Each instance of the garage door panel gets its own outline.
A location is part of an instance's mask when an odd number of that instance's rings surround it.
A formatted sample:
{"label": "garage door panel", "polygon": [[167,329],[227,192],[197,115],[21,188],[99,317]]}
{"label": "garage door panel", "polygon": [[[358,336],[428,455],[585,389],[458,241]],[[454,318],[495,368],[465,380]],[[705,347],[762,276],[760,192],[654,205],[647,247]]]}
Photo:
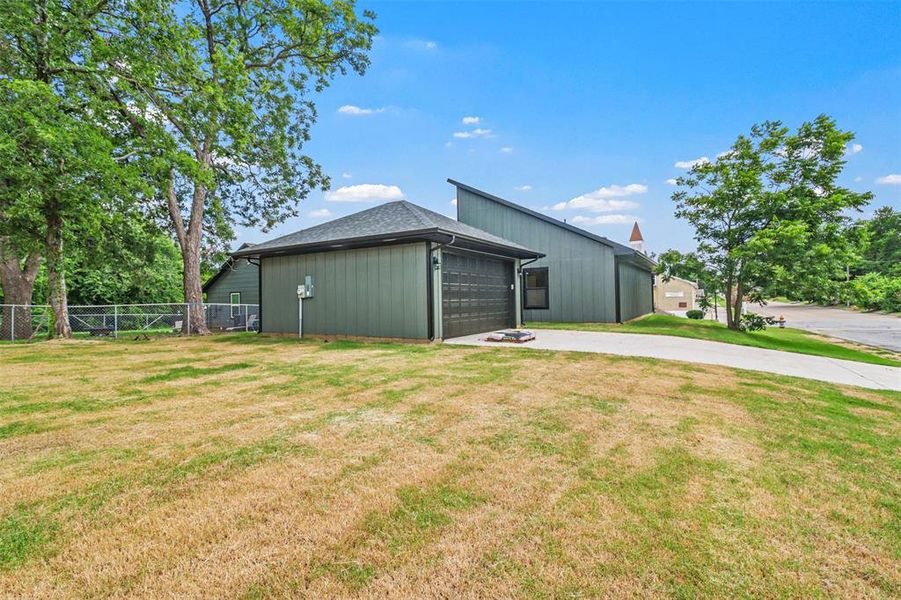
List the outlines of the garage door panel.
{"label": "garage door panel", "polygon": [[509,327],[515,324],[515,312],[513,284],[513,263],[509,261],[445,252],[442,263],[442,282],[443,336],[447,338]]}

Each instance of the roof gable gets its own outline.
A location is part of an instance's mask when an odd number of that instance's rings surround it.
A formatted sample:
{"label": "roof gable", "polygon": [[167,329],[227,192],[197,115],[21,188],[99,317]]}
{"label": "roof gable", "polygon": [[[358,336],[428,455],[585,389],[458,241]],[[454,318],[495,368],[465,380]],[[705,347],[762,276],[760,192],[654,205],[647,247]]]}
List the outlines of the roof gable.
{"label": "roof gable", "polygon": [[205,294],[223,275],[229,271],[234,270],[235,254],[241,251],[254,246],[254,244],[246,242],[241,244],[236,252],[228,257],[224,263],[220,266],[219,270],[210,277],[202,286],[202,290]]}

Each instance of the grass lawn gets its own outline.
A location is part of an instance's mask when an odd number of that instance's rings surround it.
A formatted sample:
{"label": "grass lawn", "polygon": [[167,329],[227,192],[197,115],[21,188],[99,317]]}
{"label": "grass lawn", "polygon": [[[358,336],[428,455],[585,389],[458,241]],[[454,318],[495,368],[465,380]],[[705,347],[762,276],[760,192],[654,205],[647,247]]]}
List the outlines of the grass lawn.
{"label": "grass lawn", "polygon": [[5,597],[173,597],[370,596],[415,597],[776,596],[899,597],[901,589],[901,394],[839,387],[810,381],[671,362],[582,354],[446,346],[297,341],[241,334],[200,338],[165,338],[147,342],[86,340],[0,347],[0,589]]}
{"label": "grass lawn", "polygon": [[526,324],[533,329],[539,328],[610,332],[669,335],[813,355],[884,365],[901,367],[901,363],[896,354],[847,342],[837,342],[816,334],[798,329],[771,327],[764,331],[750,332],[731,331],[723,324],[710,320],[694,320],[663,314],[653,314],[646,317],[622,324],[604,323],[563,323],[551,322]]}

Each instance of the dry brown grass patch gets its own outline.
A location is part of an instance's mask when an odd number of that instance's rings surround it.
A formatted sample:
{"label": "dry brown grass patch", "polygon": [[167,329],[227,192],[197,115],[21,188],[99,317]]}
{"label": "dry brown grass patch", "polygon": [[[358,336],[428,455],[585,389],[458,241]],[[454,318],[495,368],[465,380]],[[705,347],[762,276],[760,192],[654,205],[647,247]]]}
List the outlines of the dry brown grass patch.
{"label": "dry brown grass patch", "polygon": [[313,597],[711,595],[891,594],[899,589],[898,546],[891,534],[897,495],[898,396],[658,361],[514,350],[246,338],[166,339],[140,344],[94,341],[0,348],[0,423],[24,422],[0,441],[0,588],[9,596]]}

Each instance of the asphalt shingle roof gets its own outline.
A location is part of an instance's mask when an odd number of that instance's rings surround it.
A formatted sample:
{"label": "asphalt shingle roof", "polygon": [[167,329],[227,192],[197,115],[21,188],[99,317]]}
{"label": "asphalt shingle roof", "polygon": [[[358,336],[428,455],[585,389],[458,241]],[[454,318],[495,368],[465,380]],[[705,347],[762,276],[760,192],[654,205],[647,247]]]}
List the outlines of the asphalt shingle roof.
{"label": "asphalt shingle roof", "polygon": [[518,244],[465,224],[446,216],[406,201],[397,201],[384,204],[264,242],[237,253],[239,255],[253,255],[307,247],[344,244],[367,239],[387,239],[414,234],[442,234],[456,236],[487,245],[514,250],[519,254],[540,255]]}

